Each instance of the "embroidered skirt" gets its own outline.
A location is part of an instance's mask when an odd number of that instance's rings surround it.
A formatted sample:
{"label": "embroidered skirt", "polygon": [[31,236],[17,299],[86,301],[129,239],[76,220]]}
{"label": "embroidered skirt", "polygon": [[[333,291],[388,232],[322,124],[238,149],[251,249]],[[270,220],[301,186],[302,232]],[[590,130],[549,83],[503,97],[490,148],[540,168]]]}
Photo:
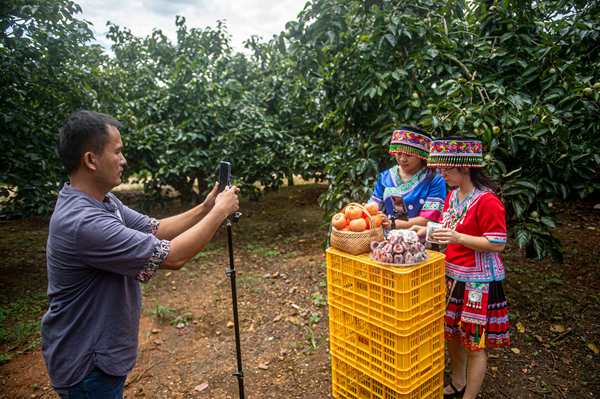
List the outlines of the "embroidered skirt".
{"label": "embroidered skirt", "polygon": [[[458,281],[446,276],[446,292],[447,306],[445,318],[445,340],[460,339],[462,345],[469,349],[478,351],[487,346],[493,347],[510,346],[510,340],[508,309],[501,281],[496,281],[484,283],[467,283]],[[451,296],[449,297],[452,286],[453,290]]]}

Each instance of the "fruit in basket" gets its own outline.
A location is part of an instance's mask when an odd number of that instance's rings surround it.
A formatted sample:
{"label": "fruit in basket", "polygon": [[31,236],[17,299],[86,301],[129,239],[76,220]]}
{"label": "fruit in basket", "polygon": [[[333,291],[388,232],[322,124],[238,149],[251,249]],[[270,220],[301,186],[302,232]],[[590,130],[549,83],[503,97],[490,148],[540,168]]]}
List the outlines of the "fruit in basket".
{"label": "fruit in basket", "polygon": [[363,205],[365,209],[369,212],[370,215],[377,215],[377,214],[379,210],[379,206],[375,202],[371,202]]}
{"label": "fruit in basket", "polygon": [[347,220],[344,214],[342,213],[336,213],[332,218],[332,226],[338,230],[342,230],[347,224]]}
{"label": "fruit in basket", "polygon": [[381,226],[382,222],[382,219],[380,215],[376,214],[371,216],[376,227],[377,227]]}
{"label": "fruit in basket", "polygon": [[371,252],[374,252],[377,248],[379,244],[380,243],[376,241],[372,241],[370,245]]}
{"label": "fruit in basket", "polygon": [[362,219],[365,221],[366,225],[366,230],[367,230],[371,229],[372,225],[371,227],[371,222],[369,218],[367,217],[369,216],[364,216]]}
{"label": "fruit in basket", "polygon": [[351,230],[349,225],[345,226],[342,230],[343,231],[347,231],[349,232],[353,230]]}
{"label": "fruit in basket", "polygon": [[366,230],[367,226],[366,220],[362,218],[358,218],[356,219],[350,220],[349,226],[351,231],[357,232],[361,232]]}
{"label": "fruit in basket", "polygon": [[401,254],[405,252],[403,246],[400,244],[396,244],[395,246],[394,244],[393,251],[394,253]]}
{"label": "fruit in basket", "polygon": [[404,258],[402,254],[398,254],[394,255],[394,263],[396,264],[400,264],[404,263]]}
{"label": "fruit in basket", "polygon": [[352,205],[348,205],[344,211],[346,219],[351,220],[362,218],[363,214],[363,212],[359,207]]}

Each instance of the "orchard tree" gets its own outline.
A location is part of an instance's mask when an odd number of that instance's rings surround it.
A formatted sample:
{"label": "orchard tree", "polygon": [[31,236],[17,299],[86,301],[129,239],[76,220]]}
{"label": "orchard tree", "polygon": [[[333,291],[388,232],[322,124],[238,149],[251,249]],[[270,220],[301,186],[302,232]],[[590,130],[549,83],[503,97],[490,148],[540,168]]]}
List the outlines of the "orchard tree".
{"label": "orchard tree", "polygon": [[292,173],[300,173],[310,178],[323,169],[322,157],[313,156],[313,152],[320,149],[317,139],[311,137],[318,113],[310,113],[306,105],[310,90],[299,87],[287,60],[270,44],[259,43],[258,38],[251,38],[246,45],[255,52],[251,57],[232,53],[224,23],[219,22],[216,28],[188,29],[183,17],[177,17],[177,44],[173,43],[158,29],[143,40],[134,36],[127,30],[111,24],[108,36],[113,42],[114,59],[110,63],[111,82],[122,96],[122,101],[114,103],[112,113],[126,124],[124,140],[129,160],[129,171],[141,178],[147,195],[143,198],[146,209],[166,201],[164,190],[174,189],[184,204],[201,201],[214,183],[220,159],[232,162],[232,179],[241,189],[241,194],[255,201],[269,191],[276,191]]}
{"label": "orchard tree", "polygon": [[599,59],[600,9],[597,2],[568,1],[538,2],[519,0],[499,2],[475,2],[436,0],[417,2],[316,0],[306,6],[295,24],[280,39],[304,79],[317,79],[324,96],[315,98],[325,115],[318,127],[328,131],[335,148],[330,153],[325,172],[331,188],[319,200],[326,210],[324,223],[348,201],[364,201],[369,197],[380,171],[392,165],[387,151],[392,131],[400,125],[419,124],[436,136],[459,135],[483,140],[485,156],[485,170],[500,182],[500,196],[506,206],[509,231],[533,259],[541,259],[550,254],[556,261],[562,262],[561,244],[552,234],[556,219],[549,206],[557,197],[567,202],[582,198],[600,187],[592,178],[600,164],[598,90],[592,86],[600,81]]}
{"label": "orchard tree", "polygon": [[56,136],[64,117],[73,110],[83,108],[94,109],[96,94],[91,77],[97,74],[104,58],[99,47],[85,45],[93,36],[86,22],[75,19],[73,15],[82,10],[71,0],[7,0],[0,2],[0,113],[3,119],[3,128],[0,134],[0,195],[3,199],[0,214],[10,218],[42,216],[46,217],[51,214],[61,182],[67,181],[67,176],[58,159],[56,148]]}

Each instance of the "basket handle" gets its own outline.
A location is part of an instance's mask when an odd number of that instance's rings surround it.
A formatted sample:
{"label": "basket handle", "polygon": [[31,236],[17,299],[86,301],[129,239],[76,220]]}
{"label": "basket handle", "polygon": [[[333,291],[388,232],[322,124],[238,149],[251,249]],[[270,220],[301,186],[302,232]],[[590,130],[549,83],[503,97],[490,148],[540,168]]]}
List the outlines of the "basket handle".
{"label": "basket handle", "polygon": [[372,229],[374,225],[374,222],[369,212],[361,205],[357,203],[349,203],[343,208],[342,213],[345,213],[346,208],[351,205],[356,206],[360,209],[367,215],[369,219],[371,224],[370,225]]}

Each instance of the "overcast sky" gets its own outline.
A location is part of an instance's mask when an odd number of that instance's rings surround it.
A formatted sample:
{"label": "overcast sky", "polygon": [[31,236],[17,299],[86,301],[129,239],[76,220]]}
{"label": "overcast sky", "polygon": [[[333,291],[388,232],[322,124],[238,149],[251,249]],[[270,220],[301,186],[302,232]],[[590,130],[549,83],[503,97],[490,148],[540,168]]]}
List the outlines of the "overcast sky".
{"label": "overcast sky", "polygon": [[225,20],[228,32],[231,36],[231,44],[235,51],[244,51],[242,43],[253,35],[260,35],[266,42],[284,29],[286,22],[296,20],[297,15],[302,11],[307,0],[151,0],[74,0],[82,7],[83,14],[77,14],[75,18],[84,19],[93,23],[92,30],[97,41],[108,49],[112,43],[104,37],[107,31],[106,21],[110,21],[121,27],[128,27],[135,36],[145,37],[151,34],[153,28],[158,28],[174,42],[176,42],[176,30],[175,21],[176,15],[185,16],[187,28],[197,28],[216,27],[218,20]]}

